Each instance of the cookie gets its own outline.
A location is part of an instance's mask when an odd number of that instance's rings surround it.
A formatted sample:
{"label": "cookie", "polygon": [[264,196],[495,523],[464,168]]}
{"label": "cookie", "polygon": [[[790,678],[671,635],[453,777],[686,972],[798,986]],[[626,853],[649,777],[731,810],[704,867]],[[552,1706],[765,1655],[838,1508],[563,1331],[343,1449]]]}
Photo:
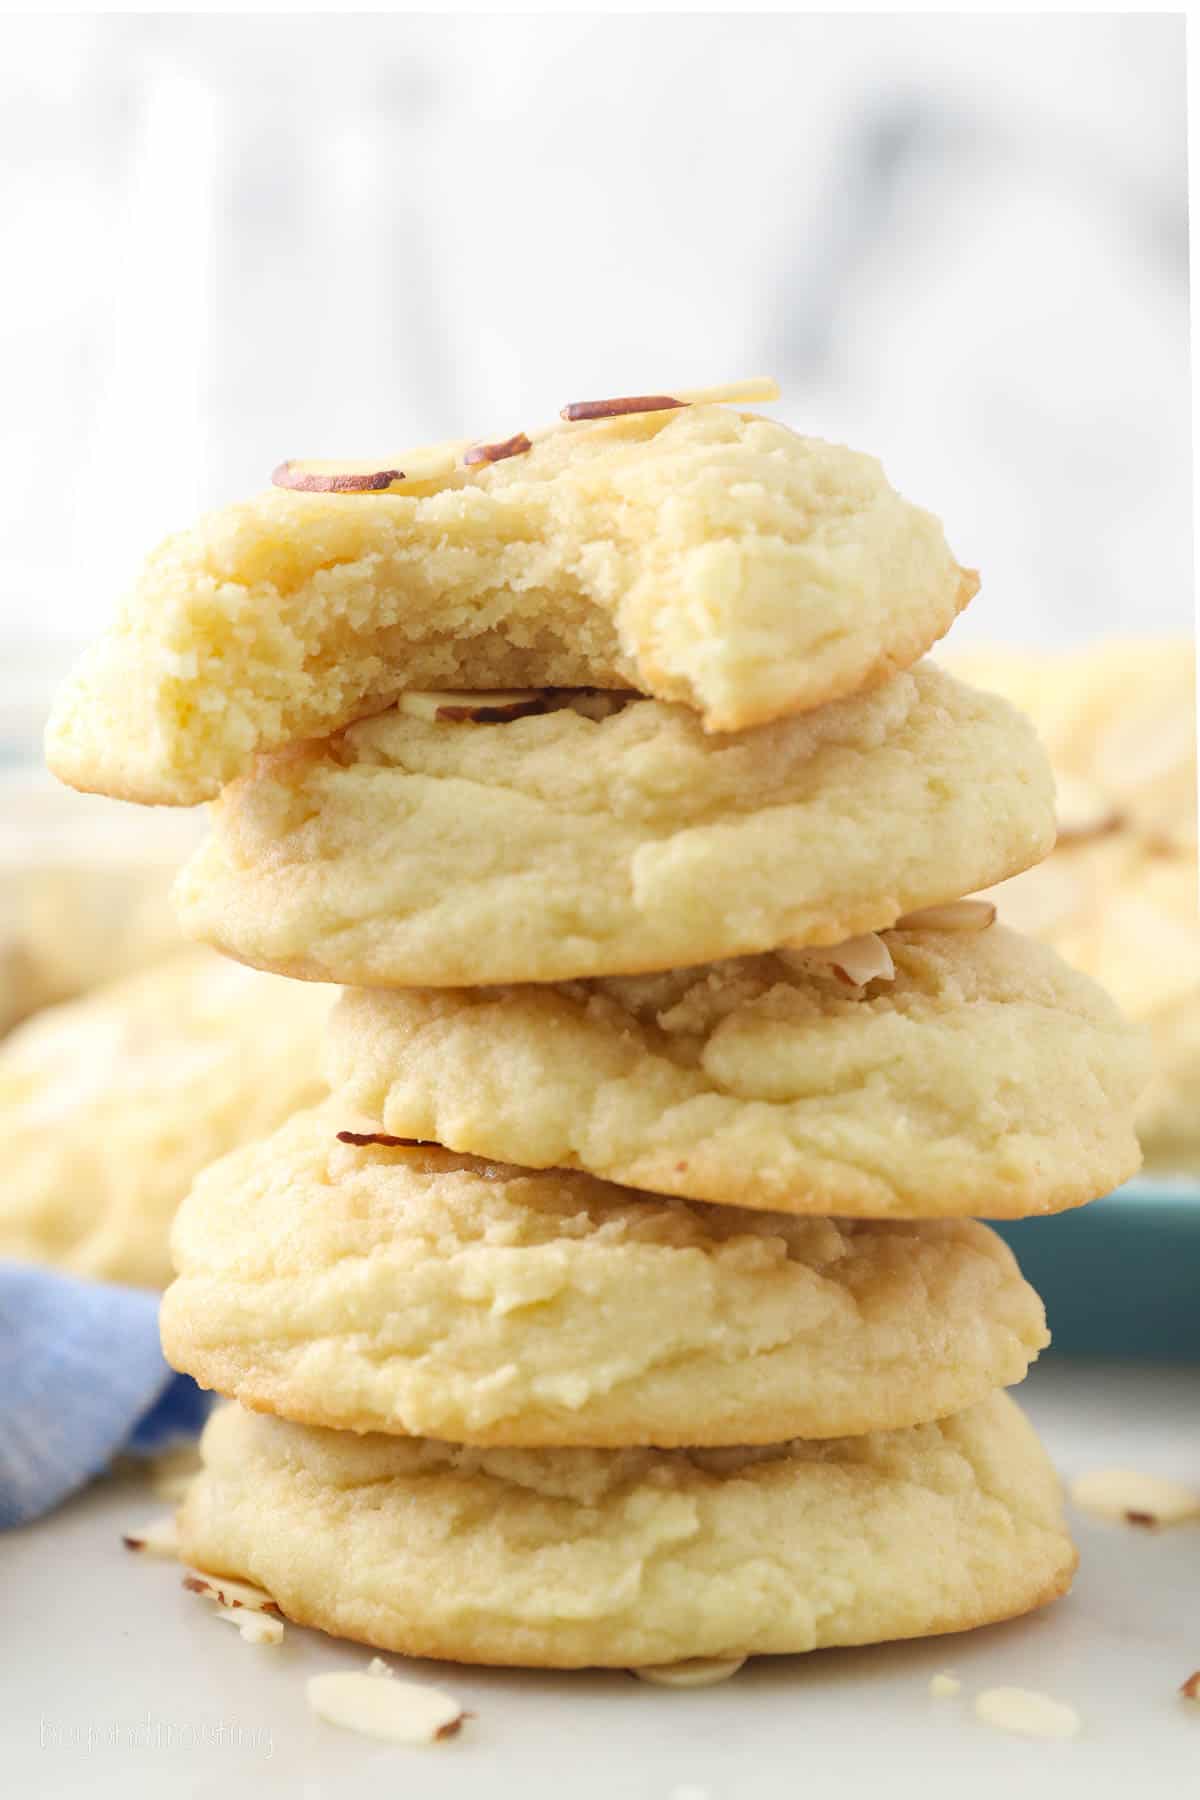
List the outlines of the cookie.
{"label": "cookie", "polygon": [[199,1170],[216,1157],[277,1127],[292,1111],[321,1097],[319,1040],[332,997],[328,990],[274,981],[189,946],[157,966],[42,1013],[15,1030],[0,1047],[0,1136],[4,1143],[4,1179],[0,1186],[0,1256],[55,1265],[82,1275],[153,1288],[171,1279],[167,1236],[174,1211]]}
{"label": "cookie", "polygon": [[98,798],[77,796],[45,777],[12,774],[0,780],[0,1033],[43,1007],[77,996],[104,982],[134,972],[180,950],[185,943],[170,904],[170,886],[179,864],[194,848],[201,835],[198,822],[178,814],[137,811]]}
{"label": "cookie", "polygon": [[952,655],[947,661],[968,681],[1004,696],[1032,718],[1058,776],[1060,826],[1063,843],[1115,832],[1145,841],[1146,846],[1195,854],[1197,835],[1195,649],[1191,639],[1107,639],[1078,651],[1032,652],[988,647]]}
{"label": "cookie", "polygon": [[1062,844],[1046,864],[990,891],[1001,915],[1019,922],[1110,991],[1123,1011],[1149,1042],[1149,1070],[1134,1120],[1148,1167],[1162,1171],[1200,1169],[1200,905],[1194,854],[1147,849],[1120,833],[1097,840]]}
{"label": "cookie", "polygon": [[640,415],[551,436],[526,454],[451,472],[399,494],[270,492],[212,515],[155,552],[109,633],[88,652],[60,694],[46,735],[47,762],[65,782],[135,800],[189,805],[212,797],[260,752],[329,733],[390,703],[402,688],[629,687],[696,708],[709,730],[739,730],[848,695],[910,665],[945,632],[979,584],[955,563],[936,519],[898,496],[874,459],[721,406]]}
{"label": "cookie", "polygon": [[386,1131],[533,1167],[576,1167],[630,1186],[729,1205],[851,1217],[1015,1217],[1060,1210],[1105,1194],[1139,1166],[1133,1114],[1145,1073],[1145,1047],[1104,992],[1044,947],[995,925],[983,930],[894,930],[881,935],[895,973],[854,985],[833,963],[793,950],[641,977],[482,989],[347,992],[332,1014],[325,1072],[339,1100]]}
{"label": "cookie", "polygon": [[394,1652],[459,1661],[555,1667],[652,1665],[691,1658],[787,1653],[958,1631],[1021,1614],[1066,1592],[1076,1563],[1053,1470],[1030,1426],[1008,1396],[998,1395],[939,1423],[839,1440],[720,1450],[514,1451],[465,1449],[434,1441],[334,1433],[221,1407],[205,1429],[202,1472],[180,1510],[181,1554],[202,1570],[250,1579],[268,1590],[289,1619]]}
{"label": "cookie", "polygon": [[1031,712],[1050,749],[1058,785],[1059,840],[1050,859],[990,892],[1003,918],[1047,943],[1110,990],[1127,1016],[1148,1033],[1152,1068],[1135,1120],[1148,1165],[1159,1170],[1200,1170],[1200,906],[1197,893],[1194,647],[1184,641],[1118,640],[1080,651],[1052,655],[983,650],[958,661]]}
{"label": "cookie", "polygon": [[694,712],[653,701],[568,697],[552,712],[491,724],[421,718],[396,708],[333,739],[261,759],[254,772],[228,787],[211,810],[212,834],[182,874],[175,893],[184,929],[248,963],[289,975],[363,986],[456,986],[567,979],[677,967],[792,943],[829,943],[892,923],[905,912],[964,893],[1037,861],[1053,841],[1053,785],[1042,751],[1020,715],[924,664],[867,694],[735,737],[705,737]]}
{"label": "cookie", "polygon": [[428,1148],[340,1143],[339,1128],[371,1129],[333,1101],[287,1122],[273,1137],[235,1152],[201,1175],[177,1216],[172,1245],[179,1275],[162,1302],[163,1347],[173,1365],[250,1406],[316,1425],[520,1447],[727,1444],[839,1435],[908,1424],[959,1410],[998,1386],[1019,1381],[1047,1339],[1042,1306],[1000,1239],[973,1220],[918,1224],[799,1219],[665,1199],[562,1171],[533,1172]]}

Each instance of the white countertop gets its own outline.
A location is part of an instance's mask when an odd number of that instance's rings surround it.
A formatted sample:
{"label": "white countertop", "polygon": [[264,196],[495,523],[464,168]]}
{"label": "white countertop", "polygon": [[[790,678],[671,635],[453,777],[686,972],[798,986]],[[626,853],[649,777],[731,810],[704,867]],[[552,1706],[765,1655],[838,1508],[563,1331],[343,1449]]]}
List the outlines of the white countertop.
{"label": "white countertop", "polygon": [[[621,1674],[549,1675],[391,1662],[400,1670],[447,1687],[477,1715],[454,1740],[423,1750],[382,1745],[322,1723],[307,1708],[303,1677],[322,1669],[364,1667],[370,1653],[289,1626],[281,1649],[251,1647],[182,1586],[175,1565],[125,1553],[118,1536],[162,1510],[136,1478],[102,1483],[51,1519],[0,1540],[0,1732],[5,1796],[120,1798],[292,1796],[306,1800],[409,1794],[428,1800],[748,1800],[811,1800],[869,1792],[925,1800],[1058,1800],[1189,1796],[1200,1793],[1200,1709],[1177,1698],[1178,1684],[1200,1665],[1200,1525],[1155,1532],[1075,1520],[1083,1561],[1072,1597],[1040,1616],[956,1638],[753,1663],[725,1686],[693,1692],[662,1691]],[[1115,1464],[1200,1482],[1200,1369],[1043,1363],[1023,1393],[1064,1475]],[[981,1724],[971,1710],[975,1693],[993,1684],[1036,1688],[1078,1709],[1083,1731],[1065,1743],[1018,1739]],[[929,1677],[943,1669],[958,1675],[963,1690],[951,1700],[929,1696]]]}

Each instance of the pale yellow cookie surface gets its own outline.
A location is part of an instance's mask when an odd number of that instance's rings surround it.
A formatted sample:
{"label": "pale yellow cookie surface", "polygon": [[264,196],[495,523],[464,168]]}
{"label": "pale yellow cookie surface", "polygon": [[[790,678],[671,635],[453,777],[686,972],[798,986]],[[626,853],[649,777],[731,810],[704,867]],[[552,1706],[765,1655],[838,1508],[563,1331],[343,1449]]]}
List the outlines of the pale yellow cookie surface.
{"label": "pale yellow cookie surface", "polygon": [[1060,1210],[1104,1194],[1138,1168],[1133,1116],[1144,1074],[1145,1046],[1104,992],[1041,945],[995,925],[983,931],[894,931],[883,934],[896,974],[856,988],[804,953],[789,951],[641,977],[544,986],[347,993],[335,1009],[327,1042],[326,1073],[337,1097],[390,1132],[535,1167],[578,1167],[631,1186],[739,1206],[862,1217],[1019,1216]]}
{"label": "pale yellow cookie surface", "polygon": [[979,583],[952,558],[937,520],[894,493],[876,460],[721,406],[650,414],[548,439],[525,456],[458,472],[420,497],[271,492],[212,516],[156,551],[108,634],[87,654],[61,693],[47,733],[47,761],[65,782],[139,800],[189,805],[211,797],[259,752],[331,732],[389,703],[401,688],[632,687],[697,708],[709,729],[734,730],[822,704],[908,666],[945,632]]}
{"label": "pale yellow cookie surface", "polygon": [[688,710],[638,699],[603,717],[588,717],[581,702],[503,724],[445,723],[389,712],[330,741],[265,758],[212,807],[212,834],[182,874],[176,892],[184,928],[247,962],[285,974],[357,985],[464,985],[571,978],[669,968],[794,942],[831,943],[1028,866],[1048,849],[1053,833],[1053,784],[1042,752],[1021,716],[924,664],[867,694],[735,737],[706,737]]}
{"label": "pale yellow cookie surface", "polygon": [[470,1662],[559,1667],[652,1665],[695,1657],[786,1653],[962,1630],[1025,1612],[1066,1592],[1077,1560],[1064,1523],[1057,1479],[1033,1431],[1011,1399],[999,1394],[951,1419],[895,1432],[753,1450],[479,1451],[439,1443],[327,1432],[222,1407],[205,1430],[204,1469],[180,1511],[181,1553],[202,1569],[251,1579],[271,1592],[288,1618],[389,1651]]}
{"label": "pale yellow cookie surface", "polygon": [[0,1136],[4,1144],[4,1176],[0,1186],[0,1256],[51,1264],[86,1276],[159,1287],[171,1277],[167,1237],[175,1209],[199,1169],[235,1146],[258,1137],[322,1094],[319,1041],[332,997],[327,990],[276,981],[187,946],[162,964],[42,1013],[19,1028],[0,1046]]}
{"label": "pale yellow cookie surface", "polygon": [[1193,644],[1184,640],[1115,640],[1081,651],[1049,654],[981,650],[955,659],[972,676],[1029,711],[1050,752],[1058,781],[1059,841],[1050,859],[991,892],[1003,918],[1041,939],[1110,990],[1127,1016],[1149,1033],[1152,1071],[1136,1119],[1148,1165],[1158,1169],[1200,1170],[1200,914],[1196,870],[1196,760]]}
{"label": "pale yellow cookie surface", "polygon": [[163,1300],[163,1344],[172,1364],[245,1404],[309,1423],[512,1446],[748,1443],[836,1435],[921,1421],[961,1409],[998,1386],[1018,1381],[1047,1339],[1041,1304],[999,1238],[972,1220],[919,1225],[804,1219],[663,1199],[560,1170],[536,1173],[427,1148],[357,1147],[337,1141],[338,1129],[365,1125],[332,1100],[204,1172],[177,1216],[172,1244],[179,1275]]}

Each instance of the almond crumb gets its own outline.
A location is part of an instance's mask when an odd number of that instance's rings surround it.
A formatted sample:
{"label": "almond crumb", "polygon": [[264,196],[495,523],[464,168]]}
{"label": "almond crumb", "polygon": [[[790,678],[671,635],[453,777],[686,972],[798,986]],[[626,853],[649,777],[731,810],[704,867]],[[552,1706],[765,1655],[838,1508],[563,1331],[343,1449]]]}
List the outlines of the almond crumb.
{"label": "almond crumb", "polygon": [[1179,1691],[1180,1695],[1188,1700],[1200,1702],[1200,1668],[1191,1674],[1181,1685]]}
{"label": "almond crumb", "polygon": [[940,1698],[957,1695],[961,1690],[962,1685],[960,1680],[948,1672],[941,1672],[934,1675],[929,1682],[929,1691],[932,1696]]}

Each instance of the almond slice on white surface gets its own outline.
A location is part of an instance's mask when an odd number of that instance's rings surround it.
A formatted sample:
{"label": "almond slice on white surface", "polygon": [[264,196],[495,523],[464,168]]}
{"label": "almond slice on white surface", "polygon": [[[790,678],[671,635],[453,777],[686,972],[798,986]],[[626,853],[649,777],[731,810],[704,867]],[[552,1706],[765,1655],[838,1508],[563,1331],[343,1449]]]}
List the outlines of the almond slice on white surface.
{"label": "almond slice on white surface", "polygon": [[282,1618],[282,1612],[274,1598],[266,1591],[254,1585],[231,1578],[192,1571],[183,1581],[184,1588],[215,1601],[221,1606],[231,1610],[240,1608],[270,1613]]}
{"label": "almond slice on white surface", "polygon": [[1012,1687],[998,1687],[982,1691],[976,1698],[973,1709],[983,1723],[1020,1735],[1044,1739],[1064,1739],[1076,1736],[1081,1728],[1081,1718],[1074,1708],[1038,1691]]}
{"label": "almond slice on white surface", "polygon": [[370,1737],[403,1744],[430,1744],[457,1734],[467,1714],[452,1696],[435,1687],[394,1679],[381,1679],[372,1666],[367,1672],[336,1671],[313,1676],[306,1683],[307,1700],[313,1711],[328,1722]]}
{"label": "almond slice on white surface", "polygon": [[214,1610],[214,1616],[232,1623],[237,1627],[243,1640],[254,1645],[277,1646],[284,1641],[284,1625],[283,1620],[262,1610],[252,1610],[243,1606],[231,1606],[218,1605]]}
{"label": "almond slice on white surface", "polygon": [[1171,1525],[1200,1519],[1200,1490],[1176,1481],[1125,1468],[1109,1468],[1087,1472],[1075,1479],[1069,1486],[1070,1499],[1079,1509],[1099,1518],[1141,1526]]}
{"label": "almond slice on white surface", "polygon": [[179,1542],[174,1514],[168,1514],[124,1535],[122,1540],[127,1549],[151,1556],[171,1560],[179,1560]]}

